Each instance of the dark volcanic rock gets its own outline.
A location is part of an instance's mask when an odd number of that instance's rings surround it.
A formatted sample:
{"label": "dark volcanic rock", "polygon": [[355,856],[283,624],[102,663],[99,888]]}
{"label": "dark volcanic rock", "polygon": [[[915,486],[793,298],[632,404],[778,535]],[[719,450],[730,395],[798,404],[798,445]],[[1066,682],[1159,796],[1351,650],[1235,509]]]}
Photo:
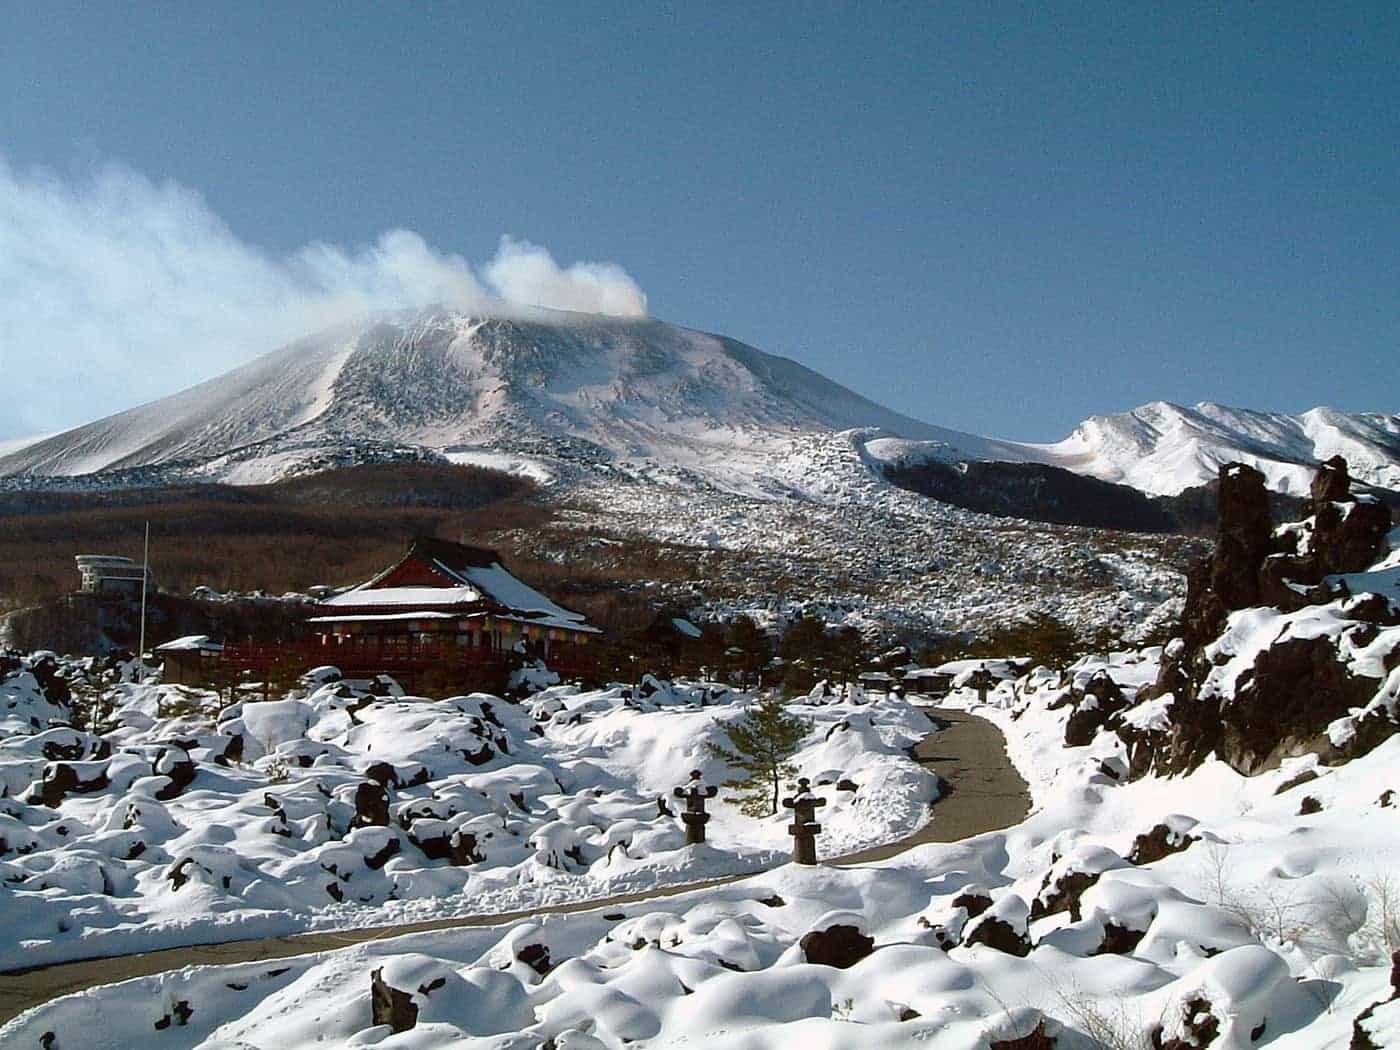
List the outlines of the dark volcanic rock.
{"label": "dark volcanic rock", "polygon": [[463,749],[459,752],[464,760],[474,765],[483,765],[489,762],[494,758],[496,753],[488,743],[483,743],[479,749],[473,752]]}
{"label": "dark volcanic rock", "polygon": [[173,1025],[180,1026],[186,1026],[193,1014],[193,1010],[188,1001],[182,1000],[176,1002],[172,1009],[155,1022],[153,1026],[157,1031],[164,1031]]}
{"label": "dark volcanic rock", "polygon": [[1281,758],[1317,751],[1325,754],[1332,749],[1323,735],[1327,725],[1356,707],[1364,707],[1382,683],[1378,679],[1352,675],[1328,637],[1290,639],[1261,650],[1252,669],[1241,674],[1234,699],[1220,707],[1220,735],[1217,749],[1221,758],[1246,775],[1271,767]]}
{"label": "dark volcanic rock", "polygon": [[1320,504],[1345,500],[1350,496],[1349,468],[1346,460],[1340,456],[1335,456],[1320,465],[1310,487],[1310,497],[1315,507]]}
{"label": "dark volcanic rock", "polygon": [[178,889],[190,880],[189,871],[193,868],[199,868],[205,875],[209,874],[209,869],[203,867],[192,857],[186,857],[177,862],[164,874],[171,884],[171,889]]}
{"label": "dark volcanic rock", "polygon": [[873,939],[861,933],[855,925],[837,924],[824,930],[810,932],[801,937],[800,946],[807,962],[839,968],[848,968],[871,954],[875,948]]}
{"label": "dark volcanic rock", "polygon": [[1318,779],[1318,773],[1312,769],[1306,769],[1295,776],[1280,784],[1275,790],[1274,794],[1278,795],[1301,785],[1312,781]]}
{"label": "dark volcanic rock", "polygon": [[1358,500],[1351,496],[1347,465],[1343,457],[1337,456],[1322,464],[1312,486],[1312,510],[1314,519],[1313,552],[1316,572],[1321,575],[1362,571],[1372,563],[1381,549],[1390,526],[1390,512],[1386,506],[1377,502]]}
{"label": "dark volcanic rock", "polygon": [[373,1026],[388,1025],[395,1034],[411,1030],[416,1026],[419,1012],[410,993],[392,987],[381,980],[382,968],[371,971],[371,1018]]}
{"label": "dark volcanic rock", "polygon": [[1084,892],[1097,883],[1101,874],[1082,871],[1068,871],[1050,886],[1050,874],[1046,876],[1041,892],[1032,903],[1030,914],[1032,920],[1067,911],[1074,922],[1082,920],[1080,901]]}
{"label": "dark volcanic rock", "polygon": [[989,1042],[989,1050],[1056,1050],[1058,1043],[1057,1039],[1049,1033],[1046,1023],[1043,1019],[1037,1023],[1036,1027],[1024,1036],[993,1041]]}
{"label": "dark volcanic rock", "polygon": [[29,668],[46,700],[56,705],[71,706],[72,694],[68,681],[61,675],[57,660],[51,654],[32,661]]}
{"label": "dark volcanic rock", "polygon": [[372,764],[364,771],[365,777],[386,789],[390,787],[398,788],[402,786],[396,770],[390,763],[380,761]]}
{"label": "dark volcanic rock", "polygon": [[1262,473],[1246,465],[1235,463],[1222,466],[1219,473],[1219,515],[1216,544],[1212,557],[1192,570],[1188,577],[1188,593],[1183,614],[1183,633],[1189,646],[1201,644],[1219,634],[1228,612],[1258,604],[1260,596],[1259,571],[1265,559],[1272,551],[1272,525],[1267,491]]}
{"label": "dark volcanic rock", "polygon": [[550,952],[547,946],[536,943],[532,943],[521,948],[516,955],[518,960],[528,966],[541,976],[547,975],[552,968]]}
{"label": "dark volcanic rock", "polygon": [[396,837],[389,837],[379,851],[365,858],[366,866],[372,870],[382,869],[389,859],[401,852],[401,841]]}
{"label": "dark volcanic rock", "polygon": [[186,749],[179,748],[163,749],[158,755],[155,765],[156,772],[169,778],[169,782],[156,792],[155,797],[161,801],[169,801],[179,796],[194,782],[196,775],[196,765]]}
{"label": "dark volcanic rock", "polygon": [[52,739],[45,742],[42,748],[43,757],[51,761],[79,761],[87,759],[103,759],[111,756],[111,745],[104,739],[72,729],[67,740]]}
{"label": "dark volcanic rock", "polygon": [[1381,1050],[1380,1045],[1373,1040],[1367,1023],[1377,1008],[1400,998],[1400,949],[1392,954],[1391,987],[1391,994],[1389,998],[1373,1004],[1365,1009],[1354,1021],[1350,1050]]}
{"label": "dark volcanic rock", "polygon": [[1400,607],[1393,605],[1384,596],[1377,594],[1368,594],[1358,598],[1347,606],[1348,615],[1353,619],[1363,623],[1379,626],[1400,626]]}
{"label": "dark volcanic rock", "polygon": [[1106,671],[1100,670],[1095,673],[1084,687],[1084,691],[1066,725],[1065,736],[1065,746],[1085,746],[1091,744],[1097,733],[1106,728],[1112,728],[1121,712],[1128,707],[1128,702],[1117,684]]}
{"label": "dark volcanic rock", "polygon": [[1149,864],[1186,849],[1199,839],[1183,832],[1175,832],[1163,823],[1159,823],[1148,832],[1136,836],[1127,859],[1134,865]]}
{"label": "dark volcanic rock", "polygon": [[1152,1031],[1152,1044],[1155,1050],[1197,1050],[1211,1045],[1219,1034],[1220,1020],[1213,1012],[1211,1002],[1197,995],[1182,1005],[1183,1019],[1182,1028],[1183,1034],[1169,1039],[1163,1037],[1162,1029],[1158,1027]]}
{"label": "dark volcanic rock", "polygon": [[354,799],[355,815],[352,821],[352,827],[388,826],[390,818],[390,801],[389,794],[381,784],[371,780],[363,782],[357,786]]}
{"label": "dark volcanic rock", "polygon": [[1145,936],[1147,930],[1137,930],[1110,922],[1104,922],[1104,935],[1100,944],[1090,955],[1116,954],[1121,955],[1130,954]]}
{"label": "dark volcanic rock", "polygon": [[975,918],[984,913],[993,903],[991,897],[978,888],[965,888],[952,902],[952,906],[956,908],[962,908],[966,911],[969,918]]}
{"label": "dark volcanic rock", "polygon": [[55,763],[48,766],[41,781],[31,789],[28,801],[32,804],[56,808],[68,794],[85,794],[104,790],[110,784],[105,766],[86,779],[82,779],[74,766],[66,763]]}
{"label": "dark volcanic rock", "polygon": [[1025,933],[1017,931],[1010,923],[994,916],[988,916],[977,923],[975,927],[964,936],[963,945],[969,947],[980,944],[1014,956],[1025,957],[1031,951],[1031,944]]}
{"label": "dark volcanic rock", "polygon": [[409,838],[431,860],[447,860],[454,866],[465,866],[483,861],[484,857],[477,852],[477,840],[475,834],[459,831],[442,831],[435,835],[422,834],[410,827]]}

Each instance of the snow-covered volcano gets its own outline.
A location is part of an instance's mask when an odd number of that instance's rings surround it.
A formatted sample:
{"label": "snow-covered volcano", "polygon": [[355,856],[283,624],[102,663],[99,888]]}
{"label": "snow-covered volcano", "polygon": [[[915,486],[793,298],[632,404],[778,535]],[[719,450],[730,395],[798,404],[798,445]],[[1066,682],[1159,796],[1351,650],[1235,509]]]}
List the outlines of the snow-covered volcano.
{"label": "snow-covered volcano", "polygon": [[34,443],[0,459],[0,474],[70,475],[162,464],[217,464],[266,460],[270,470],[286,469],[286,452],[363,441],[446,450],[470,446],[588,459],[647,459],[698,466],[800,434],[870,426],[955,447],[965,457],[1016,455],[1015,449],[925,424],[892,412],[797,364],[728,339],[649,320],[629,320],[537,310],[508,319],[427,310],[373,318],[311,336],[192,389]]}
{"label": "snow-covered volcano", "polygon": [[499,465],[501,453],[572,462],[645,461],[663,468],[685,468],[738,488],[793,455],[794,439],[849,430],[866,463],[987,460],[1046,464],[1163,495],[1212,480],[1219,464],[1240,458],[1259,467],[1279,491],[1303,491],[1318,459],[1345,454],[1357,479],[1385,487],[1400,487],[1400,415],[1348,415],[1321,407],[1296,417],[1202,404],[1191,410],[1159,402],[1123,414],[1092,417],[1059,444],[1040,445],[994,440],[927,424],[893,412],[794,362],[727,338],[648,320],[623,319],[531,309],[505,317],[472,316],[436,308],[372,317],[313,335],[181,393],[0,454],[0,475],[69,476],[132,468],[166,467],[212,479],[252,483],[334,459],[348,449],[421,447],[460,460]]}

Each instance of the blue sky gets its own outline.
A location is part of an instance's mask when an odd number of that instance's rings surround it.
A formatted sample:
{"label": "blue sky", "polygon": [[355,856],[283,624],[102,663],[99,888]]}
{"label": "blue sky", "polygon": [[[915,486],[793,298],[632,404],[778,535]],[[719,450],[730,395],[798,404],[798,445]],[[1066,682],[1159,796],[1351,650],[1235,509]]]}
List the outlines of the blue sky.
{"label": "blue sky", "polygon": [[[613,262],[644,290],[653,316],[730,335],[799,360],[896,409],[948,426],[1020,439],[1055,440],[1084,416],[1161,398],[1297,411],[1321,402],[1352,410],[1400,411],[1400,12],[1393,6],[895,4],[81,5],[7,3],[0,46],[0,279],[0,383],[13,389],[0,437],[70,426],[216,374],[268,347],[270,303],[286,298],[247,268],[304,269],[306,245],[328,245],[340,269],[373,268],[385,230],[413,230],[432,259],[482,269],[506,234],[544,246],[563,267],[577,260]],[[143,243],[171,256],[135,267],[181,273],[124,278],[135,222]],[[210,265],[187,241],[247,256]]]}

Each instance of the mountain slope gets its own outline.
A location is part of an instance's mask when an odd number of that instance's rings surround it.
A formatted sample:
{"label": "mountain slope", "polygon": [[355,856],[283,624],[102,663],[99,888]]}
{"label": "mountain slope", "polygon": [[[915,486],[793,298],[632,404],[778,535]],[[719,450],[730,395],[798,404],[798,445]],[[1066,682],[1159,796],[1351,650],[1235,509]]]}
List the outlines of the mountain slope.
{"label": "mountain slope", "polygon": [[173,463],[207,463],[251,447],[271,456],[276,447],[371,441],[445,448],[471,443],[554,452],[583,443],[598,458],[652,458],[692,464],[803,433],[872,426],[953,446],[962,454],[982,458],[1015,452],[996,443],[925,424],[890,411],[797,364],[724,338],[662,324],[542,311],[505,320],[429,310],[376,318],[309,337],[190,390],[24,447],[0,460],[0,474],[61,475]]}
{"label": "mountain slope", "polygon": [[207,458],[253,442],[266,440],[317,417],[328,405],[332,383],[346,353],[345,329],[338,329],[299,341],[186,391],[29,444],[0,460],[0,473],[68,476],[129,467]]}
{"label": "mountain slope", "polygon": [[1360,482],[1400,489],[1400,415],[1351,415],[1320,407],[1295,417],[1203,403],[1189,409],[1163,402],[1087,420],[1062,442],[1041,445],[993,440],[927,424],[893,412],[798,364],[730,339],[649,320],[620,319],[533,309],[513,311],[510,317],[477,317],[433,308],[371,317],[308,337],[180,394],[0,454],[0,475],[65,476],[138,468],[216,480],[254,483],[368,454],[399,455],[408,447],[481,463],[502,452],[573,463],[642,462],[667,471],[694,471],[734,491],[764,491],[805,437],[847,430],[866,464],[882,477],[922,463],[1010,462],[1059,468],[1156,495],[1172,495],[1214,479],[1220,464],[1240,459],[1258,467],[1277,492],[1303,493],[1317,461],[1341,453]]}

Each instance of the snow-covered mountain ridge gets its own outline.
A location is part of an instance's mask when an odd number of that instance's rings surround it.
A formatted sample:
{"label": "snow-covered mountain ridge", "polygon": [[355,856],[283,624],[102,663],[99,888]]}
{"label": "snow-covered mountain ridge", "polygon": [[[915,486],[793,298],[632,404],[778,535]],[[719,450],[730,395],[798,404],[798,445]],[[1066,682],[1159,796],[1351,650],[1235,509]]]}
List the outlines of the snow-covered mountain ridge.
{"label": "snow-covered mountain ridge", "polygon": [[1354,478],[1379,487],[1400,488],[1400,414],[1354,414],[1319,407],[1296,417],[1203,403],[1189,409],[1159,401],[1125,413],[1091,417],[1062,442],[1041,445],[990,439],[921,422],[891,411],[798,364],[727,338],[661,323],[534,310],[509,318],[487,318],[429,309],[368,318],[313,335],[184,392],[32,443],[0,447],[0,476],[69,477],[146,468],[175,477],[244,482],[264,481],[335,460],[353,449],[419,449],[462,461],[499,465],[503,455],[519,468],[548,476],[550,469],[520,456],[574,464],[626,463],[693,473],[732,491],[762,494],[807,437],[848,430],[865,463],[1000,461],[1045,464],[1156,494],[1173,494],[1214,479],[1219,464],[1239,460],[1258,467],[1278,492],[1303,492],[1317,462],[1339,453],[1349,460]]}
{"label": "snow-covered mountain ridge", "polygon": [[1090,417],[1062,442],[1044,447],[1062,467],[1157,494],[1174,494],[1214,478],[1220,466],[1230,462],[1244,462],[1263,472],[1271,489],[1295,495],[1306,494],[1317,464],[1339,454],[1348,461],[1353,476],[1379,488],[1400,488],[1400,413],[1344,413],[1324,406],[1295,415],[1236,408],[1205,401],[1189,408],[1158,400],[1127,412]]}

